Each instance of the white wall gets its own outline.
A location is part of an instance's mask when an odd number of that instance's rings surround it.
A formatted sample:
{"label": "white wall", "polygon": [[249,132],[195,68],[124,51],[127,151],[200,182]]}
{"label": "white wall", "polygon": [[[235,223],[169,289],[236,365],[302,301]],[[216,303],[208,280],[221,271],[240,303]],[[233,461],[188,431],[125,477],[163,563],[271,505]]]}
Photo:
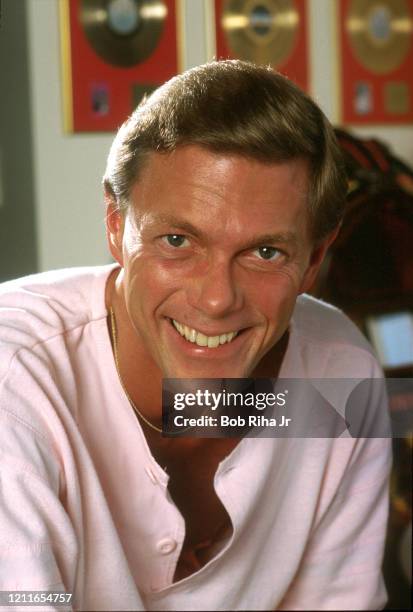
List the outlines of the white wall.
{"label": "white wall", "polygon": [[[39,265],[41,270],[69,266],[105,263],[110,261],[105,242],[103,221],[104,213],[100,183],[112,135],[65,135],[62,128],[61,107],[59,25],[58,16],[58,0],[26,0],[28,4],[28,21],[31,87],[33,102],[32,112],[35,166],[35,184],[37,208],[37,231],[39,239]],[[334,0],[309,0],[310,12],[310,38],[312,93],[332,121],[337,121],[336,34],[334,30]],[[207,46],[204,30],[206,0],[185,0],[186,9],[185,28],[186,33],[185,66],[190,67],[208,59]],[[409,163],[413,164],[413,126],[393,128],[389,127],[356,129],[356,133],[375,136],[389,143],[397,153]]]}

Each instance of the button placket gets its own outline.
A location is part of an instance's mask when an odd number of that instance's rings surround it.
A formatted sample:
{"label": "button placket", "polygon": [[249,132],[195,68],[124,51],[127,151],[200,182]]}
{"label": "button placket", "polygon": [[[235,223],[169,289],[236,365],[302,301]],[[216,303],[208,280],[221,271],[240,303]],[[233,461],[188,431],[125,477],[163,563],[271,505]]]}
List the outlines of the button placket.
{"label": "button placket", "polygon": [[[155,542],[155,548],[158,559],[157,564],[156,577],[151,584],[151,591],[154,592],[167,588],[172,585],[175,571],[180,551],[180,529],[173,536],[166,536]],[[184,535],[182,535],[182,543],[183,539]]]}
{"label": "button placket", "polygon": [[147,466],[146,465],[145,470],[146,474],[154,485],[158,485],[159,483],[159,481],[154,471],[151,467]]}
{"label": "button placket", "polygon": [[175,539],[171,538],[163,538],[156,543],[156,547],[159,553],[163,555],[167,555],[171,554],[175,550],[177,546],[177,542]]}

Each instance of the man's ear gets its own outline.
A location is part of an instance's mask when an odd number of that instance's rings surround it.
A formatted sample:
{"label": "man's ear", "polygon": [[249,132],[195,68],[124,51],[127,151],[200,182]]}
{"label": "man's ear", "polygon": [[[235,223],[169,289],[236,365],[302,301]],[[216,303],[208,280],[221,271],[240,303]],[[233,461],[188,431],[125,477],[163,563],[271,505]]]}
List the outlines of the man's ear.
{"label": "man's ear", "polygon": [[309,263],[300,287],[299,293],[305,293],[310,289],[315,281],[320,268],[329,247],[335,240],[339,232],[341,225],[340,225],[314,246],[311,254]]}
{"label": "man's ear", "polygon": [[106,233],[109,249],[114,259],[123,267],[123,241],[124,219],[122,214],[115,200],[114,196],[105,191],[106,215],[105,219],[106,229]]}

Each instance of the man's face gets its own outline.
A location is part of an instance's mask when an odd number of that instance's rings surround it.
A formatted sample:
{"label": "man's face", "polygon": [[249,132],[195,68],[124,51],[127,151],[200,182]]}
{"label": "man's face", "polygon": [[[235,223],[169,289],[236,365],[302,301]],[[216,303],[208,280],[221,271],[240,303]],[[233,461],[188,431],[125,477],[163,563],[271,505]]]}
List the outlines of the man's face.
{"label": "man's face", "polygon": [[187,146],[168,154],[152,154],[131,194],[131,205],[124,219],[111,219],[109,226],[112,253],[123,267],[120,286],[140,354],[147,360],[156,364],[164,377],[189,378],[248,377],[280,339],[288,327],[297,295],[308,288],[319,266],[324,251],[313,247],[310,236],[306,202],[308,177],[306,163],[300,160],[279,164],[265,164],[238,156],[216,154],[196,146]]}

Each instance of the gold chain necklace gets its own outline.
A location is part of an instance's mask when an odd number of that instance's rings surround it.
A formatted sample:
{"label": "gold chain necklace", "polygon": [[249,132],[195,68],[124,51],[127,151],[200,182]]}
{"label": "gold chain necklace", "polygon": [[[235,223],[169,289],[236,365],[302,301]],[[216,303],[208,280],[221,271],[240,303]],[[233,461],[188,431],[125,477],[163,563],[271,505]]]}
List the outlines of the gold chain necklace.
{"label": "gold chain necklace", "polygon": [[125,387],[120,373],[118,353],[117,344],[117,335],[116,322],[114,312],[112,308],[110,308],[110,321],[111,333],[113,341],[113,348],[116,368],[119,380],[128,400],[135,412],[141,420],[153,430],[157,432],[162,434],[163,430],[150,422],[138,409],[132,400],[128,392]]}

